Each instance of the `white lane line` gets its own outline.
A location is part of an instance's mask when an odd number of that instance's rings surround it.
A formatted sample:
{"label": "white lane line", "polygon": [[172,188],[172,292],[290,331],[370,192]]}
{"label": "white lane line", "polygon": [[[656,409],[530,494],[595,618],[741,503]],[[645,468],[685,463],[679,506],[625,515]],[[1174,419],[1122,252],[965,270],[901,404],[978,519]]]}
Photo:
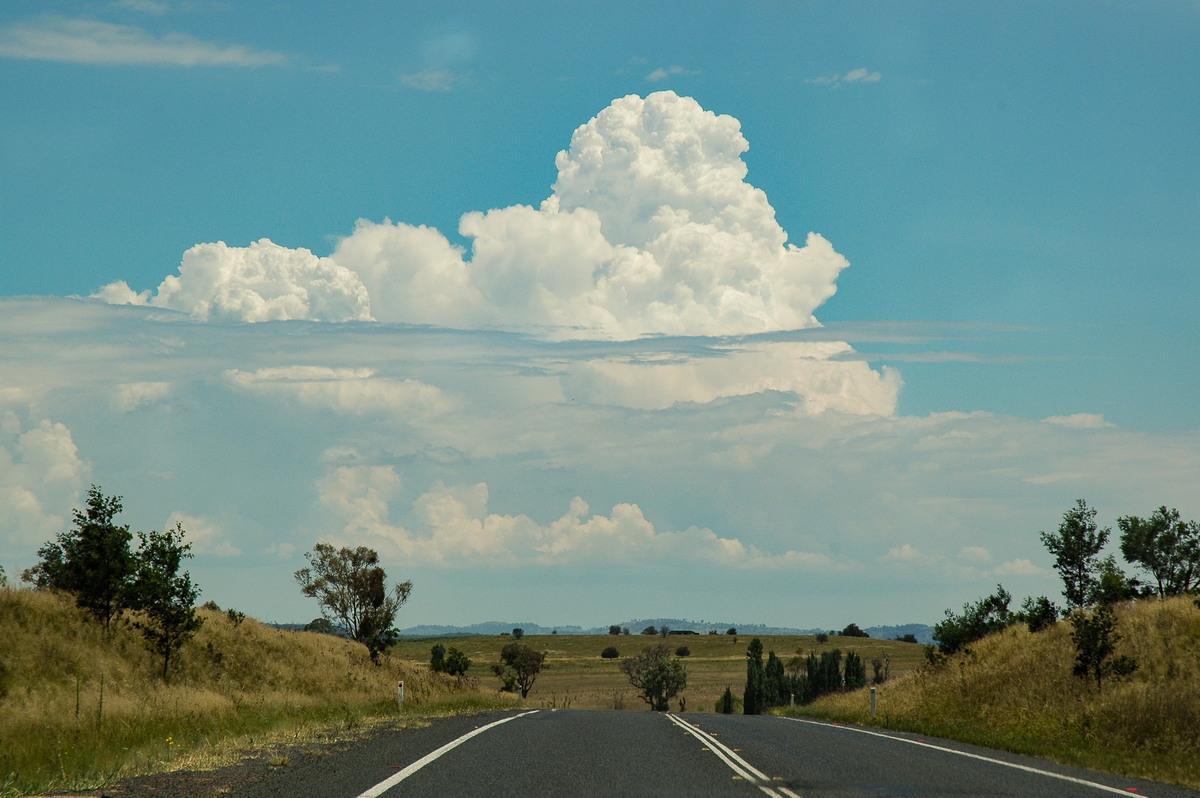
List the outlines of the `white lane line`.
{"label": "white lane line", "polygon": [[1094,788],[1103,791],[1128,796],[1132,794],[1131,790],[1111,787],[1103,784],[1011,762],[933,744],[920,740],[915,740],[861,728],[785,716],[784,720],[845,730],[910,744],[995,764],[1035,774]]}
{"label": "white lane line", "polygon": [[475,736],[503,723],[537,712],[539,710],[531,710],[520,714],[503,718],[473,730],[446,744],[416,761],[380,783],[360,794],[357,798],[377,798],[389,789],[440,757],[444,754]]}
{"label": "white lane line", "polygon": [[751,765],[734,751],[710,734],[672,713],[666,715],[673,723],[686,731],[708,746],[712,752],[740,777],[758,787],[763,792],[772,797],[785,796],[789,798],[802,798],[797,794],[786,787],[773,785],[770,777]]}

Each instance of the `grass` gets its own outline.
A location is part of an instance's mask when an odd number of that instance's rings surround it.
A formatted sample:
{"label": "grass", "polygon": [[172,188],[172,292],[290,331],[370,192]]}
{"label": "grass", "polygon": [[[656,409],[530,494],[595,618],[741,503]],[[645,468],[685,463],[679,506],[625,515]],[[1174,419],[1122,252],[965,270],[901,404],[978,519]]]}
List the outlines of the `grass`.
{"label": "grass", "polygon": [[[648,708],[620,670],[620,659],[606,660],[599,655],[608,646],[616,646],[622,655],[631,656],[647,646],[665,643],[671,651],[686,645],[691,653],[684,659],[689,683],[683,694],[686,710],[712,712],[717,700],[728,686],[740,697],[745,684],[746,652],[751,636],[703,635],[673,635],[666,638],[637,635],[620,636],[600,635],[526,635],[520,642],[548,654],[543,668],[527,700],[530,705],[552,708],[635,710]],[[774,650],[786,663],[793,656],[834,649],[854,650],[869,664],[872,658],[889,656],[892,675],[912,670],[924,661],[922,646],[894,641],[833,636],[819,644],[814,636],[767,636],[760,636],[766,651]],[[468,674],[485,686],[499,686],[499,680],[491,673],[491,665],[499,661],[500,648],[514,640],[510,635],[405,639],[392,648],[392,656],[416,669],[429,663],[431,648],[436,644],[461,649],[473,662]]]}
{"label": "grass", "polygon": [[971,654],[953,659],[940,668],[920,668],[877,688],[877,717],[870,717],[867,690],[829,696],[801,710],[807,715],[942,736],[1086,767],[1200,788],[1200,612],[1189,597],[1165,601],[1143,600],[1118,610],[1120,640],[1116,652],[1134,657],[1140,666],[1131,676],[1097,686],[1072,675],[1075,651],[1067,621],[1034,635],[1019,625],[974,644]]}
{"label": "grass", "polygon": [[[41,591],[0,589],[0,752],[0,796],[98,788],[125,776],[183,768],[201,769],[232,763],[248,748],[358,734],[378,722],[412,722],[420,716],[446,714],[512,704],[511,698],[386,657],[381,667],[371,664],[364,646],[326,635],[278,630],[248,618],[238,621],[221,612],[201,610],[205,625],[184,650],[179,669],[166,684],[157,676],[159,665],[132,628],[119,625],[107,639],[97,624],[88,622],[69,598]],[[406,714],[397,713],[396,681],[406,684]]]}

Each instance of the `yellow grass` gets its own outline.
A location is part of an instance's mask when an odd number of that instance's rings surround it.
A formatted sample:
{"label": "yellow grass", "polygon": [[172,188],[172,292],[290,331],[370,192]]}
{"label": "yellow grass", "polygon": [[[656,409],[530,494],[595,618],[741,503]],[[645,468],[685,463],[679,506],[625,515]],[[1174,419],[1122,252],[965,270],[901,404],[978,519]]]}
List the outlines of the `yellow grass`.
{"label": "yellow grass", "polygon": [[88,622],[68,598],[43,591],[0,589],[0,740],[0,795],[97,787],[119,777],[174,768],[216,765],[236,758],[237,748],[277,739],[350,732],[379,717],[397,718],[396,682],[406,681],[406,707],[411,713],[436,714],[459,707],[502,706],[511,700],[388,657],[376,667],[360,644],[321,634],[278,630],[248,618],[237,624],[224,613],[201,609],[205,625],[183,651],[179,667],[167,685],[158,677],[160,663],[147,651],[135,629],[119,625],[107,640],[99,625]]}
{"label": "yellow grass", "polygon": [[1165,601],[1145,600],[1120,608],[1118,653],[1136,658],[1139,670],[1122,680],[1105,682],[1099,691],[1094,683],[1072,676],[1075,653],[1067,621],[1035,635],[1018,625],[975,644],[970,655],[953,659],[941,667],[919,669],[877,688],[877,717],[870,718],[867,690],[827,697],[804,709],[805,714],[936,734],[1122,774],[1164,780],[1200,789],[1200,611],[1189,597]]}

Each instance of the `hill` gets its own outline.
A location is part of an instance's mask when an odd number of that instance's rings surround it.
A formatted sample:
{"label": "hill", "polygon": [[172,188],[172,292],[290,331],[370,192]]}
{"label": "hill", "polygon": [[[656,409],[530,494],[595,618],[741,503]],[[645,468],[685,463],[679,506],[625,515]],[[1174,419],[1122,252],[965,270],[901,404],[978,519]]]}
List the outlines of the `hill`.
{"label": "hill", "polygon": [[1082,766],[1200,788],[1200,610],[1190,596],[1165,600],[1147,599],[1119,607],[1117,655],[1132,656],[1139,666],[1131,675],[1101,684],[1073,676],[1075,649],[1068,621],[1033,635],[1024,625],[1016,625],[972,645],[970,653],[955,657],[939,667],[923,667],[878,687],[878,716],[871,718],[866,690],[826,697],[803,709],[804,714],[937,735]]}
{"label": "hill", "polygon": [[235,612],[200,609],[205,624],[184,650],[169,684],[160,679],[161,661],[148,652],[135,628],[120,621],[109,637],[77,609],[70,598],[47,591],[0,588],[0,796],[34,794],[50,790],[95,788],[125,776],[171,769],[215,765],[251,741],[259,745],[279,734],[297,736],[326,734],[331,726],[343,732],[376,717],[397,717],[396,681],[406,682],[406,708],[424,714],[508,702],[490,690],[485,695],[442,675],[386,656],[381,666],[371,665],[365,646],[334,636],[273,628]]}

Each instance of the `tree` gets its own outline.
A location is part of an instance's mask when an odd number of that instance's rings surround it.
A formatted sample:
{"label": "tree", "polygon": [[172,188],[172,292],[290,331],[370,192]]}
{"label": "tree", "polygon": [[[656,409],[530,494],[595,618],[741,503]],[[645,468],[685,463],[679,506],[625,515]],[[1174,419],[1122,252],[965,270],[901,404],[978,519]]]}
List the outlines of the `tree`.
{"label": "tree", "polygon": [[527,697],[544,663],[546,652],[537,652],[525,644],[514,642],[504,646],[500,653],[501,663],[493,666],[493,672],[503,680],[507,688],[516,687],[521,698]]}
{"label": "tree", "polygon": [[1060,610],[1048,597],[1042,596],[1035,598],[1031,596],[1026,598],[1022,605],[1020,612],[1015,615],[1016,619],[1026,623],[1030,632],[1036,633],[1052,626],[1057,622],[1060,616]]}
{"label": "tree", "polygon": [[1069,612],[1086,605],[1097,580],[1095,573],[1098,565],[1097,557],[1106,544],[1111,531],[1107,528],[1099,529],[1095,522],[1096,510],[1089,508],[1083,499],[1079,499],[1074,507],[1066,512],[1056,534],[1040,533],[1041,540],[1051,554],[1055,556],[1055,566],[1064,584],[1064,594]]}
{"label": "tree", "polygon": [[47,543],[38,552],[40,562],[22,573],[22,579],[42,589],[62,590],[73,595],[77,604],[101,623],[107,634],[113,621],[129,604],[129,586],[137,567],[130,546],[133,537],[127,525],[117,525],[113,520],[123,509],[120,496],[105,497],[98,486],[92,485],[89,491],[85,510],[73,509],[74,528],[58,534],[56,542]]}
{"label": "tree", "polygon": [[651,625],[644,628],[641,633],[642,635],[653,636],[658,635],[658,630],[652,625]]}
{"label": "tree", "polygon": [[189,573],[180,569],[183,559],[191,557],[191,543],[183,543],[186,533],[178,522],[173,529],[162,532],[139,533],[140,545],[136,560],[137,566],[130,593],[132,597],[131,606],[140,613],[135,622],[150,649],[162,658],[162,677],[168,679],[171,662],[186,642],[193,637],[203,624],[194,607],[200,589],[193,584]]}
{"label": "tree", "polygon": [[715,709],[717,713],[724,714],[733,714],[735,705],[735,699],[731,691],[731,687],[727,686],[726,690],[716,704]]}
{"label": "tree", "polygon": [[1098,691],[1102,689],[1102,680],[1107,677],[1118,677],[1130,674],[1138,667],[1136,661],[1127,656],[1114,656],[1116,643],[1122,638],[1116,631],[1116,619],[1112,605],[1102,604],[1091,614],[1078,610],[1071,618],[1073,628],[1072,637],[1076,647],[1077,656],[1073,672],[1077,677],[1094,679]]}
{"label": "tree", "polygon": [[1118,525],[1121,530],[1120,550],[1125,560],[1148,574],[1155,582],[1159,597],[1183,594],[1200,585],[1200,524],[1194,521],[1183,521],[1178,510],[1161,506],[1147,519],[1131,516],[1118,518]]}
{"label": "tree", "polygon": [[412,581],[407,581],[393,586],[391,592],[386,589],[386,575],[375,550],[365,547],[335,549],[329,543],[319,542],[305,556],[310,565],[295,572],[294,577],[300,584],[303,595],[317,599],[323,616],[344,629],[350,638],[367,646],[372,661],[378,663],[380,654],[394,643],[397,633],[393,626],[396,613],[407,600],[412,590]]}
{"label": "tree", "polygon": [[947,608],[944,620],[934,626],[933,637],[937,645],[937,652],[943,657],[967,650],[970,644],[990,634],[1006,628],[1015,618],[1008,608],[1012,596],[998,583],[996,594],[978,600],[975,604],[965,604],[962,615],[955,615]]}
{"label": "tree", "polygon": [[843,669],[843,689],[847,691],[858,689],[866,685],[866,669],[861,657],[851,650],[847,653]]}
{"label": "tree", "polygon": [[746,655],[747,661],[747,678],[743,696],[743,713],[747,715],[761,714],[765,707],[765,670],[763,660],[763,646],[760,640],[756,637],[749,644]]}
{"label": "tree", "polygon": [[611,635],[618,636],[622,634],[622,628],[618,625],[611,625],[608,629],[608,634]]}
{"label": "tree", "polygon": [[849,637],[860,637],[865,638],[870,636],[858,627],[856,623],[850,623],[841,631],[840,636]]}
{"label": "tree", "polygon": [[649,704],[651,711],[667,711],[670,700],[686,687],[687,677],[686,670],[679,658],[670,654],[666,645],[660,644],[642,650],[639,654],[624,660],[621,664],[622,671],[626,674],[631,684],[640,691],[640,697]]}
{"label": "tree", "polygon": [[430,664],[430,669],[434,672],[443,672],[446,655],[446,647],[440,643],[436,643],[431,647]]}
{"label": "tree", "polygon": [[338,631],[328,619],[323,617],[318,617],[306,624],[303,631],[308,631],[332,635],[339,635]]}
{"label": "tree", "polygon": [[1096,567],[1096,578],[1088,597],[1091,605],[1114,604],[1137,598],[1139,584],[1137,580],[1126,575],[1116,563],[1115,559],[1111,554],[1102,559],[1098,560]]}
{"label": "tree", "polygon": [[463,677],[471,666],[472,662],[465,653],[455,647],[450,647],[445,654],[441,669],[445,673],[458,677]]}
{"label": "tree", "polygon": [[512,631],[512,636],[515,640],[519,640],[523,638],[524,634],[523,628],[514,628]]}
{"label": "tree", "polygon": [[616,659],[620,657],[620,651],[614,646],[609,646],[604,648],[600,655],[601,658],[610,659]]}

